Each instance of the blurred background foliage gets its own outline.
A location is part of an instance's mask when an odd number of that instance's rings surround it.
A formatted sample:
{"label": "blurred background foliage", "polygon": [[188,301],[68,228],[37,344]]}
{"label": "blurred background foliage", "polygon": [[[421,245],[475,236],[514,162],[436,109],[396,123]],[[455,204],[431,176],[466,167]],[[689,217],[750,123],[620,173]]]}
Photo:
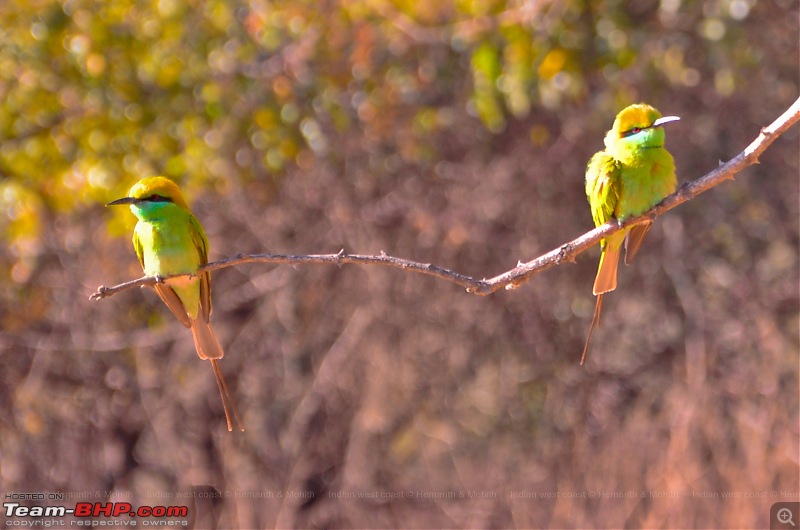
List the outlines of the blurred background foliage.
{"label": "blurred background foliage", "polygon": [[[796,127],[777,141],[753,169],[660,219],[636,265],[623,271],[619,291],[609,298],[588,367],[576,366],[591,312],[596,253],[549,272],[515,291],[478,299],[431,279],[375,268],[247,266],[215,273],[216,326],[229,355],[223,364],[249,429],[245,434],[227,434],[209,368],[195,359],[188,335],[149,292],[124,294],[94,304],[86,299],[95,288],[141,275],[127,239],[134,220],[127,211],[102,208],[139,178],[160,173],[181,182],[210,235],[213,259],[245,252],[385,252],[485,277],[499,273],[592,228],[582,184],[584,167],[620,108],[642,99],[684,119],[667,130],[681,180],[693,180],[739,152],[798,96],[798,10],[791,0],[644,0],[267,1],[6,0],[0,4],[0,286],[0,407],[0,484],[5,491],[109,491],[151,505],[154,492],[192,491],[209,485],[223,492],[313,492],[312,498],[234,499],[197,509],[198,526],[458,526],[765,526],[771,498],[750,496],[733,507],[718,498],[695,497],[691,492],[787,492],[798,501],[798,156]],[[675,492],[678,497],[538,500],[511,494],[592,491]],[[356,492],[486,492],[484,497],[366,501],[335,495]]]}

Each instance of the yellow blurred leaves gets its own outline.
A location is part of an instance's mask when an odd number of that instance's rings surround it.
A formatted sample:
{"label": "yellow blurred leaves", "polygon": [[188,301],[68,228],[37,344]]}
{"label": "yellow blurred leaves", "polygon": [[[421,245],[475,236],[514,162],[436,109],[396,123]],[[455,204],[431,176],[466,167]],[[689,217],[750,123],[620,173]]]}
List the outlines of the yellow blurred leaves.
{"label": "yellow blurred leaves", "polygon": [[[722,47],[738,35],[754,4],[751,0],[733,0],[705,5],[692,20],[679,5],[663,5],[654,21],[635,24],[622,8],[601,13],[587,25],[585,6],[578,2],[520,4],[501,0],[462,0],[441,3],[375,0],[322,4],[308,0],[293,2],[251,2],[235,8],[223,0],[194,3],[183,0],[38,2],[35,10],[24,0],[8,0],[2,4],[4,43],[0,55],[0,174],[41,198],[41,206],[59,212],[111,199],[108,190],[153,173],[194,181],[274,179],[293,165],[307,170],[319,161],[338,163],[346,156],[341,148],[346,138],[357,137],[374,175],[392,174],[407,165],[430,168],[473,116],[480,129],[500,134],[511,120],[522,120],[537,109],[555,112],[586,97],[591,73],[600,72],[606,100],[628,104],[648,75],[656,86],[695,87],[709,82],[721,97],[733,96],[741,83],[740,65],[758,66],[759,57],[751,43],[728,52]],[[668,28],[677,23],[696,32],[702,45],[713,49],[714,75],[706,79],[691,42]],[[550,138],[546,129],[526,123],[533,146],[545,146]],[[25,231],[8,221],[5,236],[12,240]],[[664,32],[665,39],[650,39],[654,28]],[[775,87],[782,94],[794,88],[785,82]],[[35,208],[24,215],[31,219],[38,217]]]}
{"label": "yellow blurred leaves", "polygon": [[[15,255],[22,258],[34,255],[38,251],[39,245],[38,239],[41,232],[41,210],[43,205],[39,195],[35,191],[8,179],[0,181],[0,230],[7,235],[9,243],[9,250]],[[22,274],[18,271],[14,275],[19,278]]]}
{"label": "yellow blurred leaves", "polygon": [[545,56],[538,68],[538,73],[541,78],[546,80],[551,79],[564,68],[567,60],[567,54],[564,50],[556,48],[548,52]]}
{"label": "yellow blurred leaves", "polygon": [[497,97],[496,82],[500,74],[500,59],[497,49],[492,43],[485,41],[478,46],[473,52],[471,62],[473,78],[474,92],[472,100],[474,110],[477,115],[491,131],[498,132],[505,127],[505,119]]}

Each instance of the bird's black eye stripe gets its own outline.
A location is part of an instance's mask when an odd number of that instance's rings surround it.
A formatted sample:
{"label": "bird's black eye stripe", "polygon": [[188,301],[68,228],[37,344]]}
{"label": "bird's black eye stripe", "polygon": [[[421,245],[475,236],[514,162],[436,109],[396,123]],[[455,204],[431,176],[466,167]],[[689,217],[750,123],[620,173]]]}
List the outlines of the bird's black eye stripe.
{"label": "bird's black eye stripe", "polygon": [[162,196],[155,194],[152,195],[146,198],[147,201],[154,202],[172,202],[170,198]]}

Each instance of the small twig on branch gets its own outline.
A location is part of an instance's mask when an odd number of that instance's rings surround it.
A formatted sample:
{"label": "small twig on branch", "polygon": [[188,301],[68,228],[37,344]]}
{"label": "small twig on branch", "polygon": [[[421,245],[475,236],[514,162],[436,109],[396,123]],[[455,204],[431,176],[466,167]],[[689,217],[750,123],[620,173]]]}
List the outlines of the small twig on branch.
{"label": "small twig on branch", "polygon": [[[622,229],[653,220],[666,212],[691,199],[726,180],[733,179],[735,174],[747,167],[758,162],[758,158],[776,138],[780,136],[800,119],[800,98],[770,125],[762,129],[757,138],[738,155],[697,180],[685,183],[677,191],[643,214],[620,223],[614,220],[590,231],[533,260],[519,264],[511,270],[489,279],[478,279],[428,263],[421,263],[387,255],[382,252],[378,255],[348,254],[343,250],[336,254],[306,255],[261,254],[241,255],[209,263],[200,268],[198,272],[210,271],[247,263],[301,264],[338,264],[383,265],[428,275],[460,285],[469,292],[480,295],[487,295],[501,289],[512,289],[530,280],[534,275],[564,262],[573,262],[578,254],[594,246],[601,240]],[[173,276],[164,278],[144,277],[111,287],[100,286],[97,291],[90,296],[90,300],[99,300],[131,288],[155,284]]]}

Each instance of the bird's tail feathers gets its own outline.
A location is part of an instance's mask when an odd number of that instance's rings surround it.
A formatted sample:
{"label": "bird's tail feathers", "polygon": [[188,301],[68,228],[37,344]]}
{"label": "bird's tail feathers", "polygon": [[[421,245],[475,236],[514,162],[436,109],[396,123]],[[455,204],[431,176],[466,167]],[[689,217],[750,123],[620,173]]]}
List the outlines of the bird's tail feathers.
{"label": "bird's tail feathers", "polygon": [[225,355],[210,323],[205,321],[202,317],[192,320],[191,329],[193,336],[197,353],[201,359],[220,359]]}
{"label": "bird's tail feathers", "polygon": [[617,274],[621,245],[613,245],[608,240],[601,254],[596,277],[593,288],[593,294],[598,295],[615,290],[617,286]]}
{"label": "bird's tail feathers", "polygon": [[644,224],[635,226],[631,228],[625,240],[625,264],[630,265],[638,253],[644,239],[653,224],[649,222]]}
{"label": "bird's tail feathers", "polygon": [[240,419],[235,402],[232,397],[223,374],[219,366],[218,361],[224,356],[224,352],[218,340],[210,323],[201,317],[192,321],[191,328],[197,353],[200,358],[211,362],[212,367],[220,394],[226,419],[228,431],[232,431],[231,411],[236,421],[239,430],[244,431],[244,427]]}
{"label": "bird's tail feathers", "polygon": [[[232,412],[240,431],[244,431],[245,429],[240,419],[236,405],[231,395],[217,359],[210,359],[210,360],[222,401],[226,419],[228,431],[232,431],[232,424],[230,414]],[[230,404],[230,413],[229,410],[229,406]]]}
{"label": "bird's tail feathers", "polygon": [[581,358],[580,363],[582,365],[584,364],[588,353],[589,348],[592,335],[594,330],[599,324],[602,306],[603,295],[602,293],[597,295],[596,304],[585,345]]}

